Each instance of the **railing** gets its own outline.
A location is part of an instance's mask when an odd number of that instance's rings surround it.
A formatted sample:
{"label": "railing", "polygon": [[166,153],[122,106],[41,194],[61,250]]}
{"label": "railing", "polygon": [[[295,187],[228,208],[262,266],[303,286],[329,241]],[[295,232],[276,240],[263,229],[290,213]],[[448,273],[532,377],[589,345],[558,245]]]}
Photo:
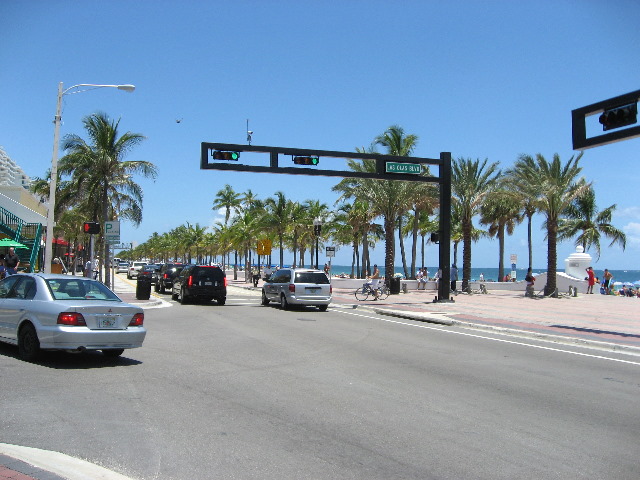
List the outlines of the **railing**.
{"label": "railing", "polygon": [[26,271],[31,272],[35,271],[38,261],[43,229],[42,223],[26,223],[20,218],[11,212],[1,207],[0,208],[0,232],[4,233],[14,240],[23,244],[29,248],[25,249],[16,249],[16,253],[20,259],[21,267],[26,265]]}

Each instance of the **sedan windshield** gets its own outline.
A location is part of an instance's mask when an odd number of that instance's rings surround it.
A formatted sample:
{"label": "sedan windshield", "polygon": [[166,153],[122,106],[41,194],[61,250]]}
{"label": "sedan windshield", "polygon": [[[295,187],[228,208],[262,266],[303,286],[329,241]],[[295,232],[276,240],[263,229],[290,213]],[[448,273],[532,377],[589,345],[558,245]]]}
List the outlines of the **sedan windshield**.
{"label": "sedan windshield", "polygon": [[91,300],[121,301],[115,294],[101,283],[90,279],[59,279],[45,279],[53,297],[56,300]]}

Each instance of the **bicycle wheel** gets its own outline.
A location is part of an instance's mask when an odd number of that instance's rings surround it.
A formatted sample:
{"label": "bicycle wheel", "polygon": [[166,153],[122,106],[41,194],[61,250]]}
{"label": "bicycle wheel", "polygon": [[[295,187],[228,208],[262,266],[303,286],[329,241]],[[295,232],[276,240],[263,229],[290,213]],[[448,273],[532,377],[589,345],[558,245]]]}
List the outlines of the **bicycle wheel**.
{"label": "bicycle wheel", "polygon": [[363,301],[368,299],[370,293],[370,289],[368,287],[364,286],[357,289],[354,293],[355,296],[358,301]]}
{"label": "bicycle wheel", "polygon": [[390,292],[390,290],[388,286],[384,285],[382,287],[378,288],[378,296],[379,300],[384,300],[389,296]]}

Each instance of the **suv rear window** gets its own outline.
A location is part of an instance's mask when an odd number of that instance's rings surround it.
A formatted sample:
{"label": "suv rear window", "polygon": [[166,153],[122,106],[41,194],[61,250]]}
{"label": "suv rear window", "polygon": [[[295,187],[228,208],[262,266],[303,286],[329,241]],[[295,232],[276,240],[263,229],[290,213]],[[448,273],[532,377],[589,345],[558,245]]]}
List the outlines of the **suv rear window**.
{"label": "suv rear window", "polygon": [[323,284],[329,284],[330,282],[326,274],[319,272],[296,272],[295,277],[295,283],[300,283]]}
{"label": "suv rear window", "polygon": [[214,281],[222,279],[224,277],[224,273],[222,271],[219,267],[197,266],[199,267],[194,267],[191,273],[195,278],[197,280],[214,280]]}

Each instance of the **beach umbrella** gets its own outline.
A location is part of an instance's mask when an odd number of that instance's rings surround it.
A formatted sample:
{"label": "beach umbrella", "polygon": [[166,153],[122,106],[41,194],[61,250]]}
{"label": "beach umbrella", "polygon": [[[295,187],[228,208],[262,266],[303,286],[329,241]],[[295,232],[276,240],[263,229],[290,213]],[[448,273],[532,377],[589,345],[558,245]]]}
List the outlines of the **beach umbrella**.
{"label": "beach umbrella", "polygon": [[24,248],[22,249],[28,248],[27,246],[23,244],[13,240],[9,238],[4,238],[0,240],[0,247],[4,247],[9,248],[9,247],[20,248]]}
{"label": "beach umbrella", "polygon": [[613,283],[614,288],[616,286],[623,286],[623,283],[619,281],[617,281]]}
{"label": "beach umbrella", "polygon": [[638,280],[634,282],[634,286],[639,287],[640,287],[640,280]]}

